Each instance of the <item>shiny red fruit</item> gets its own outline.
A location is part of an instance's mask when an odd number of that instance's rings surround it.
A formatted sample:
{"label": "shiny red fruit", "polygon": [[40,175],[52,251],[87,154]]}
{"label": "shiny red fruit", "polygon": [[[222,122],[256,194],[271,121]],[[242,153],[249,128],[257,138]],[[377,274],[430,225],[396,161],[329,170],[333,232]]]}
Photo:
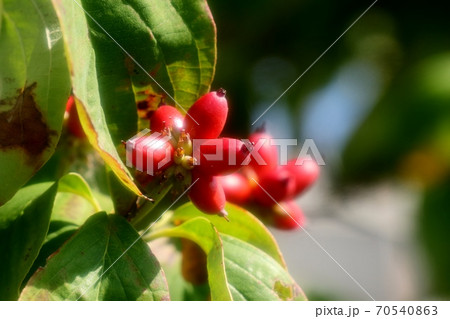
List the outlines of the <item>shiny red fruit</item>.
{"label": "shiny red fruit", "polygon": [[271,140],[272,140],[272,136],[266,133],[260,132],[255,132],[250,135],[249,140],[251,142],[254,144],[254,151],[251,157],[250,165],[255,171],[259,175],[273,170],[277,168],[278,164],[278,150],[276,145],[272,145]]}
{"label": "shiny red fruit", "polygon": [[167,105],[162,105],[154,112],[150,119],[150,129],[154,132],[162,132],[166,127],[172,129],[176,129],[180,130],[183,126],[183,115],[174,107]]}
{"label": "shiny red fruit", "polygon": [[310,159],[306,159],[302,162],[301,160],[296,163],[297,159],[293,159],[288,162],[285,168],[288,171],[294,176],[295,180],[295,187],[294,196],[299,194],[312,185],[317,179],[320,173],[320,169],[318,165],[314,160]]}
{"label": "shiny red fruit", "polygon": [[224,190],[220,182],[218,177],[207,175],[202,174],[197,172],[193,172],[192,180],[193,184],[189,192],[189,197],[193,203],[198,209],[207,214],[216,214],[222,216],[228,216],[225,210],[225,206],[226,200]]}
{"label": "shiny red fruit", "polygon": [[66,107],[65,111],[68,113],[69,113],[73,106],[74,108],[75,106],[75,101],[73,96],[71,95],[68,99],[67,104],[66,102]]}
{"label": "shiny red fruit", "polygon": [[286,170],[280,167],[272,171],[267,172],[259,176],[258,180],[258,184],[254,186],[253,194],[256,201],[260,204],[266,206],[272,207],[275,203],[283,201],[291,197],[295,190],[295,180],[293,176]]}
{"label": "shiny red fruit", "polygon": [[226,176],[220,176],[219,178],[225,193],[226,200],[232,203],[239,205],[244,205],[248,203],[250,199],[251,195],[251,186],[247,178],[245,178],[242,174],[238,173],[234,173]]}
{"label": "shiny red fruit", "polygon": [[132,151],[132,164],[136,169],[149,175],[154,175],[156,172],[161,171],[169,167],[173,162],[174,148],[171,143],[165,140],[164,137],[160,137],[156,138],[150,135],[151,136],[145,136],[137,140]]}
{"label": "shiny red fruit", "polygon": [[86,137],[86,135],[81,125],[77,110],[75,103],[74,97],[70,96],[67,102],[66,107],[66,111],[68,114],[67,123],[67,127],[70,134],[76,137],[81,139]]}
{"label": "shiny red fruit", "polygon": [[224,90],[220,89],[220,90],[207,93],[198,99],[189,110],[184,119],[184,127],[192,139],[213,139],[218,137],[224,128],[228,112],[228,104],[226,99]]}
{"label": "shiny red fruit", "polygon": [[230,174],[241,168],[244,161],[249,153],[247,146],[242,141],[231,138],[219,138],[215,139],[212,139],[205,143],[195,147],[194,152],[194,156],[196,159],[196,169],[204,174],[213,175],[225,175]]}
{"label": "shiny red fruit", "polygon": [[305,219],[302,211],[298,205],[293,201],[289,201],[281,202],[279,207],[277,204],[273,209],[273,222],[275,227],[285,230],[294,230],[303,227]]}

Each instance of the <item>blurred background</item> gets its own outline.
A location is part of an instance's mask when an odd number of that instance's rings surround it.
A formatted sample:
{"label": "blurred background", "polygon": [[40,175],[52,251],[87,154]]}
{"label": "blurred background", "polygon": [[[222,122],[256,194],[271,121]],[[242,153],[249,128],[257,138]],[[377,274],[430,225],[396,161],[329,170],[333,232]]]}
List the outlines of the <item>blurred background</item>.
{"label": "blurred background", "polygon": [[[318,183],[298,200],[308,220],[307,230],[374,299],[383,300],[450,299],[450,21],[445,3],[435,1],[421,2],[379,1],[253,126],[251,125],[261,114],[303,72],[371,5],[373,1],[291,0],[261,0],[257,1],[209,0],[218,30],[218,64],[213,88],[223,87],[227,89],[232,111],[226,129],[229,136],[245,137],[263,122],[275,138],[313,138],[326,163]],[[284,254],[290,271],[312,300],[370,300],[369,296],[304,232],[282,232],[273,230]]]}

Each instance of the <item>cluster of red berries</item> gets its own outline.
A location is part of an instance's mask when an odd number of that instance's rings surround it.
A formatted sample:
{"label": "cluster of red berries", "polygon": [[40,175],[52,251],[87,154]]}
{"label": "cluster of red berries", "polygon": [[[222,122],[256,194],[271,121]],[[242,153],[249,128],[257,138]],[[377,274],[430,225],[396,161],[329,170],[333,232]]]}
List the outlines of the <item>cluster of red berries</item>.
{"label": "cluster of red berries", "polygon": [[[248,154],[248,149],[241,141],[229,138],[218,139],[223,153],[222,160],[211,160],[208,154],[215,154],[217,150],[215,145],[208,145],[207,140],[217,139],[221,133],[225,124],[228,112],[228,104],[223,89],[209,93],[198,99],[184,116],[174,107],[167,105],[160,106],[152,115],[150,119],[150,126],[152,134],[141,138],[136,142],[132,150],[132,165],[147,173],[150,164],[153,176],[161,176],[165,179],[175,176],[179,183],[185,188],[189,187],[189,197],[196,207],[208,214],[216,214],[224,217],[228,216],[225,210],[226,197],[218,176],[235,172]],[[198,151],[194,151],[193,140],[204,141],[199,147]],[[237,159],[232,163],[228,160],[231,153]]]}
{"label": "cluster of red berries", "polygon": [[316,181],[319,175],[319,167],[315,161],[311,159],[299,159],[295,158],[288,161],[286,165],[279,165],[278,160],[278,150],[270,135],[264,132],[256,132],[250,135],[249,139],[252,144],[258,147],[259,159],[255,158],[244,168],[240,171],[226,176],[221,176],[221,182],[224,188],[227,200],[236,204],[243,206],[250,206],[254,205],[259,206],[257,210],[261,213],[275,226],[282,229],[296,229],[304,225],[304,216],[301,209],[293,199],[303,192]]}
{"label": "cluster of red berries", "polygon": [[[258,132],[251,135],[248,144],[234,138],[219,138],[225,124],[228,112],[228,106],[224,90],[220,89],[206,94],[196,101],[184,117],[174,106],[161,105],[150,117],[151,134],[140,137],[134,144],[130,156],[134,167],[153,176],[149,178],[161,177],[164,181],[174,176],[183,189],[189,188],[188,196],[197,208],[205,213],[226,217],[225,205],[226,200],[241,205],[256,203],[274,212],[274,222],[276,226],[286,229],[294,228],[284,209],[295,219],[297,227],[302,224],[303,215],[292,199],[315,181],[319,171],[317,164],[313,161],[306,161],[301,165],[295,165],[295,161],[290,161],[286,166],[278,166],[278,149],[271,141],[271,137],[264,133]],[[253,145],[257,148],[259,157],[252,154]],[[281,202],[282,210],[276,203]],[[147,170],[151,165],[152,171]]]}

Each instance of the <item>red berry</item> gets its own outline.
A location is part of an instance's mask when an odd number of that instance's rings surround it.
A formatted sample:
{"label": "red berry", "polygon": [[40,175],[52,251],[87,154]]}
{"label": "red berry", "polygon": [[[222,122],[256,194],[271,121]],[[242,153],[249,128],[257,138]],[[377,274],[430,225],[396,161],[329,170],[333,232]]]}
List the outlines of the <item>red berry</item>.
{"label": "red berry", "polygon": [[74,136],[81,139],[86,137],[85,133],[80,122],[77,110],[75,103],[74,97],[70,96],[67,102],[66,107],[66,112],[68,113],[67,124],[68,131]]}
{"label": "red berry", "polygon": [[293,176],[286,170],[280,167],[275,170],[267,172],[260,176],[258,182],[259,185],[255,185],[254,190],[254,197],[257,202],[262,205],[271,207],[277,202],[283,201],[287,199],[292,196],[295,189],[295,180]]}
{"label": "red berry", "polygon": [[180,130],[183,126],[183,117],[181,113],[174,107],[167,105],[162,105],[154,112],[150,119],[150,127],[153,132],[162,132],[166,127],[172,129],[172,128]]}
{"label": "red berry", "polygon": [[65,111],[68,113],[69,113],[73,106],[74,108],[75,106],[74,96],[73,98],[72,94],[68,99],[67,104],[66,102],[66,107]]}
{"label": "red berry", "polygon": [[187,113],[184,120],[184,127],[192,139],[213,139],[218,137],[224,128],[228,112],[228,104],[226,99],[224,90],[220,89],[220,90],[207,93],[198,99],[192,106]]}
{"label": "red berry", "polygon": [[[272,136],[266,133],[260,132],[255,132],[249,136],[249,141],[253,143],[255,148],[251,158],[250,165],[256,172],[259,175],[275,169],[278,165],[278,150],[276,145],[271,145]],[[259,154],[260,157],[255,157]]]}
{"label": "red berry", "polygon": [[174,148],[171,143],[165,140],[165,137],[156,137],[149,135],[151,136],[145,136],[137,140],[134,145],[132,152],[132,164],[137,169],[150,175],[154,175],[157,171],[161,171],[169,167],[173,162]]}
{"label": "red berry", "polygon": [[288,162],[285,168],[288,171],[294,176],[295,180],[295,188],[294,195],[298,195],[314,183],[317,179],[321,170],[315,160],[309,159],[304,159],[302,163],[300,160],[298,166],[296,163],[297,159],[293,159]]}
{"label": "red berry", "polygon": [[189,197],[193,203],[198,209],[207,214],[216,214],[222,216],[227,216],[225,209],[226,200],[224,191],[218,177],[207,175],[202,174],[194,171],[192,178],[193,184],[189,192]]}
{"label": "red berry", "polygon": [[290,201],[281,202],[279,207],[278,205],[274,206],[273,211],[273,218],[274,226],[281,229],[288,230],[293,230],[298,228],[303,227],[305,218],[302,211],[298,205],[294,201],[290,200]]}
{"label": "red berry", "polygon": [[251,195],[251,187],[249,182],[242,174],[238,173],[234,173],[226,176],[220,176],[219,178],[225,193],[226,199],[228,201],[240,205],[244,205],[248,203],[250,199]]}
{"label": "red berry", "polygon": [[249,153],[247,146],[242,141],[231,138],[218,138],[216,139],[212,139],[205,143],[195,147],[194,152],[194,156],[197,160],[196,165],[196,169],[200,171],[204,174],[213,175],[225,175],[230,174],[239,169]]}

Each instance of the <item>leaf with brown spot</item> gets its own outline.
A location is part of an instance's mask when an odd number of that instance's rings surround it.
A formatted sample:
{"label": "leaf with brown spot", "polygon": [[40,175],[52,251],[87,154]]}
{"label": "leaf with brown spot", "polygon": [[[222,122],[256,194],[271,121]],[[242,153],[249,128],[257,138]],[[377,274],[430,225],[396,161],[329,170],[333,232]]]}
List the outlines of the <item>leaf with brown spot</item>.
{"label": "leaf with brown spot", "polygon": [[53,7],[48,1],[42,0],[31,1],[23,0],[4,0],[0,10],[1,19],[0,38],[0,59],[1,63],[0,78],[0,206],[8,200],[37,172],[53,153],[59,139],[66,103],[70,90],[69,74],[65,60],[63,44],[59,37],[59,27]]}
{"label": "leaf with brown spot", "polygon": [[50,130],[45,122],[41,113],[36,104],[34,93],[37,84],[36,82],[22,89],[19,89],[17,97],[0,100],[0,105],[7,105],[14,101],[14,105],[12,109],[0,113],[0,151],[6,151],[10,149],[16,149],[24,154],[27,162],[31,165],[36,161],[36,157],[39,157],[50,145],[50,140],[52,135],[57,135],[56,131]]}
{"label": "leaf with brown spot", "polygon": [[250,300],[267,301],[271,300],[275,301],[280,300],[306,300],[306,296],[298,285],[284,268],[272,258],[261,250],[243,241],[229,235],[221,234],[223,245],[225,260],[225,265],[229,287],[234,300]]}

